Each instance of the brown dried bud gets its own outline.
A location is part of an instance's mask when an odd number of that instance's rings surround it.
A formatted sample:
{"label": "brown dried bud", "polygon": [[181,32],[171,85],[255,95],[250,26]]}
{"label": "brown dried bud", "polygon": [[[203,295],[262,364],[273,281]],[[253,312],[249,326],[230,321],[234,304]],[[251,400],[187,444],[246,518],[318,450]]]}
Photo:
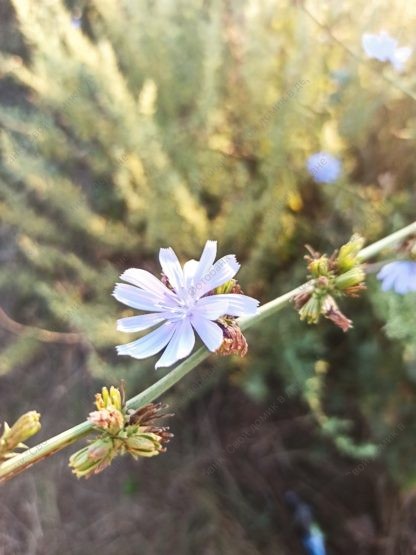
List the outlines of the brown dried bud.
{"label": "brown dried bud", "polygon": [[360,292],[367,289],[367,286],[363,283],[348,288],[344,290],[344,293],[348,296],[355,298],[357,298],[360,296]]}
{"label": "brown dried bud", "polygon": [[174,413],[166,413],[160,412],[169,407],[168,405],[160,403],[151,403],[131,413],[129,419],[126,429],[127,436],[130,437],[133,431],[133,435],[148,434],[156,435],[159,439],[160,447],[160,452],[163,452],[167,449],[163,446],[169,442],[174,435],[169,431],[169,427],[161,426],[158,425],[157,420],[174,416]]}
{"label": "brown dried bud", "polygon": [[143,407],[133,412],[130,412],[129,419],[128,423],[132,425],[137,424],[141,426],[153,426],[157,420],[174,416],[174,413],[166,413],[160,412],[168,408],[168,404],[158,403],[149,403]]}
{"label": "brown dried bud", "polygon": [[304,306],[312,296],[314,290],[314,286],[311,284],[314,282],[310,282],[312,283],[305,284],[296,295],[293,296],[292,300],[294,304],[295,309],[298,310]]}
{"label": "brown dried bud", "polygon": [[234,320],[223,319],[219,322],[223,330],[224,341],[216,352],[222,356],[227,356],[235,354],[239,355],[240,357],[244,357],[248,351],[248,344],[239,326]]}
{"label": "brown dried bud", "polygon": [[332,297],[328,295],[324,300],[322,304],[322,313],[324,317],[332,321],[335,325],[339,327],[346,333],[352,326],[352,321],[347,318],[340,310],[336,302]]}

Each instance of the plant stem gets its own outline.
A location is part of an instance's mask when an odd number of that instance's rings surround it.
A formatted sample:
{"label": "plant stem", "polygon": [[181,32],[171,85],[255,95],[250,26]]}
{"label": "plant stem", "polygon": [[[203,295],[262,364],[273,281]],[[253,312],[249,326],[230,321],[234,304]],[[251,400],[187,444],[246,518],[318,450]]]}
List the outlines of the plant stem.
{"label": "plant stem", "polygon": [[[0,483],[14,476],[38,462],[61,450],[89,434],[92,430],[92,425],[87,420],[55,436],[0,464]],[[202,347],[166,375],[142,392],[130,399],[127,403],[127,407],[131,409],[138,409],[158,398],[209,356],[210,352]],[[290,300],[307,286],[306,283],[261,306],[255,315],[239,319],[240,328],[245,330],[273,315],[285,307]],[[416,222],[413,223],[386,237],[364,248],[360,253],[360,259],[364,261],[374,256],[383,250],[400,242],[409,236],[416,233]]]}
{"label": "plant stem", "polygon": [[416,234],[416,222],[413,223],[405,227],[366,247],[360,251],[360,257],[363,261],[368,259],[378,254],[385,249],[393,246],[401,242],[412,234]]}

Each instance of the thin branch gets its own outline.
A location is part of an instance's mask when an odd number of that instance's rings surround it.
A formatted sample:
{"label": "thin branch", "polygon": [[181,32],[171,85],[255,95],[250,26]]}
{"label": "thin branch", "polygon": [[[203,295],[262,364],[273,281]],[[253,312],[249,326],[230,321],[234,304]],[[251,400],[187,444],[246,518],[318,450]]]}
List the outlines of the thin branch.
{"label": "thin branch", "polygon": [[11,333],[18,335],[24,335],[35,339],[42,342],[51,343],[58,343],[71,344],[84,343],[86,342],[85,338],[82,334],[73,332],[62,332],[50,331],[45,329],[24,325],[10,318],[4,310],[0,306],[0,326]]}

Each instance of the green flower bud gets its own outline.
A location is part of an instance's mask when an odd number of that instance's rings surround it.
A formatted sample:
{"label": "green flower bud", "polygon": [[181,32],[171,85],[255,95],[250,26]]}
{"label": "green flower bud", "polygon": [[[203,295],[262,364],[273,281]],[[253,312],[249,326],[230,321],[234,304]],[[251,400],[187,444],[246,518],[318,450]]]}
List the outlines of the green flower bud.
{"label": "green flower bud", "polygon": [[109,436],[97,439],[89,445],[78,451],[71,456],[69,460],[69,465],[72,469],[72,471],[78,478],[83,477],[87,478],[94,474],[97,474],[112,463],[111,462],[115,455],[117,450],[112,439]]}
{"label": "green flower bud", "polygon": [[103,387],[101,394],[96,394],[95,399],[95,403],[98,410],[105,409],[111,406],[116,409],[121,410],[122,406],[122,401],[121,394],[118,388],[111,386],[109,391],[107,387]]}
{"label": "green flower bud", "polygon": [[312,259],[308,266],[310,272],[313,277],[328,276],[330,275],[329,262],[328,257],[324,255],[316,259]]}
{"label": "green flower bud", "polygon": [[321,314],[321,302],[317,295],[314,293],[306,303],[300,308],[299,313],[301,320],[306,320],[306,322],[311,324],[318,322]]}
{"label": "green flower bud", "polygon": [[127,437],[124,443],[124,447],[134,458],[143,457],[152,457],[157,455],[164,450],[160,436],[155,433],[144,433],[139,431],[129,437]]}
{"label": "green flower bud", "polygon": [[354,234],[351,238],[350,241],[341,247],[336,260],[337,266],[339,273],[344,273],[351,269],[359,263],[358,255],[362,248],[365,242],[363,237],[358,234]]}
{"label": "green flower bud", "polygon": [[235,279],[231,279],[222,285],[216,288],[215,290],[215,294],[226,294],[231,293],[237,282]]}
{"label": "green flower bud", "polygon": [[35,411],[29,411],[21,416],[11,428],[9,427],[7,423],[4,423],[4,430],[0,440],[0,457],[14,456],[13,450],[18,447],[24,448],[26,447],[23,442],[35,434],[41,429],[40,414]]}
{"label": "green flower bud", "polygon": [[336,277],[334,282],[337,289],[341,290],[341,291],[361,284],[365,279],[365,273],[361,266],[356,266]]}

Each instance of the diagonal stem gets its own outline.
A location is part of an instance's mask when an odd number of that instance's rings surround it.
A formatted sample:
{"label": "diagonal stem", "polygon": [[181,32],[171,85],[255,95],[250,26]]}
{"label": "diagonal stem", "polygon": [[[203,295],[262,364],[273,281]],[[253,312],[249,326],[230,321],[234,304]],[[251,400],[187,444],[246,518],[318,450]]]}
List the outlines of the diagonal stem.
{"label": "diagonal stem", "polygon": [[[55,436],[0,464],[0,483],[11,478],[38,462],[50,456],[89,434],[92,430],[92,426],[87,420]],[[142,392],[130,399],[127,403],[127,407],[131,409],[138,409],[158,398],[184,377],[200,363],[208,357],[210,353],[202,347],[166,375]],[[240,328],[245,330],[263,321],[283,309],[295,295],[304,289],[307,283],[300,286],[261,306],[255,315],[239,319]],[[364,261],[401,242],[406,238],[416,233],[416,221],[411,224],[364,248],[360,253],[360,259]]]}

